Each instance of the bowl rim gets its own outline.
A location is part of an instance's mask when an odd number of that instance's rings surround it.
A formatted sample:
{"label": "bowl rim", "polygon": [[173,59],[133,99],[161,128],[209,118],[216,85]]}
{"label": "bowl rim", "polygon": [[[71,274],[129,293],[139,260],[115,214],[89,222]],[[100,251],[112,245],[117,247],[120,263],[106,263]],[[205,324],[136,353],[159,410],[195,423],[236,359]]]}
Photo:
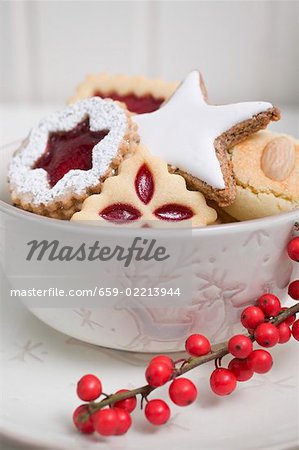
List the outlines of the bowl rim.
{"label": "bowl rim", "polygon": [[[194,236],[214,235],[219,233],[226,234],[237,232],[246,232],[261,228],[271,228],[285,222],[294,221],[294,224],[299,221],[299,209],[293,211],[279,214],[275,216],[270,216],[263,218],[239,222],[211,225],[204,227],[193,227],[191,231]],[[48,224],[50,227],[70,229],[76,230],[91,234],[95,233],[99,235],[99,227],[95,224],[87,223],[82,221],[78,222],[74,222],[46,217],[20,209],[0,199],[0,214],[14,218],[22,219],[36,223],[41,223]],[[101,226],[100,229],[104,234],[119,234],[120,229],[122,233],[136,233],[136,231],[151,235],[157,229],[162,232],[166,232],[178,230],[176,227],[156,228],[133,228]],[[185,227],[184,230],[192,228]]]}
{"label": "bowl rim", "polygon": [[[299,208],[295,210],[265,217],[257,219],[253,219],[245,221],[220,224],[198,227],[192,227],[192,235],[199,236],[218,234],[220,230],[224,234],[228,234],[236,232],[242,232],[251,231],[260,227],[266,228],[270,228],[274,226],[278,226],[286,221],[290,221],[294,220],[294,225],[299,219]],[[99,235],[99,227],[94,224],[94,227],[84,221],[74,222],[47,217],[23,210],[5,201],[0,198],[0,214],[4,214],[7,216],[27,220],[36,223],[42,222],[51,226],[61,228],[65,227],[80,231],[91,234],[95,233]],[[179,229],[175,227],[148,228],[122,227],[101,226],[101,231],[105,234],[119,234],[120,231],[125,234],[130,233],[142,232],[144,234],[152,234],[156,229],[166,232]],[[0,147],[0,151],[12,146],[17,146],[22,141],[21,139],[4,145]],[[184,228],[190,230],[191,226]]]}

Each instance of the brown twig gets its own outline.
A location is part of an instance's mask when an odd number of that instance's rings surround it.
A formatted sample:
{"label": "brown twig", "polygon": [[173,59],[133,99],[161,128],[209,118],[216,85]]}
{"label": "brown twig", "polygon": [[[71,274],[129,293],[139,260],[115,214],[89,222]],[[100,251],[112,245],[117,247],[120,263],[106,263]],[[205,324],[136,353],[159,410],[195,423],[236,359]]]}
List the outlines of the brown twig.
{"label": "brown twig", "polygon": [[[214,360],[219,360],[229,353],[228,350],[228,341],[213,345],[211,351],[208,355],[197,357],[192,357],[186,360],[186,362],[179,368],[175,369],[174,378],[178,377],[201,365]],[[111,395],[99,402],[93,402],[89,404],[89,412],[92,414],[101,409],[107,406],[110,406],[119,401],[139,395],[143,398],[147,398],[149,394],[157,388],[149,386],[148,384],[132,390]],[[270,322],[276,326],[289,317],[299,312],[299,301],[298,303],[284,310],[277,316],[271,319]],[[248,335],[253,342],[255,340],[253,335]]]}

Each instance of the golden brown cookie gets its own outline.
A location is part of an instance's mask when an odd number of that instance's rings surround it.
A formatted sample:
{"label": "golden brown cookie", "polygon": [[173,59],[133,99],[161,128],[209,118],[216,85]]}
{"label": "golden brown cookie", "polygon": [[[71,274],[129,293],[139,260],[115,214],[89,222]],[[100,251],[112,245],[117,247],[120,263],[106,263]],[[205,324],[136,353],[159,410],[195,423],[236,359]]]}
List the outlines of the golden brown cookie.
{"label": "golden brown cookie", "polygon": [[97,97],[80,101],[40,121],[38,125],[33,128],[28,137],[13,157],[9,169],[9,182],[12,200],[14,204],[26,210],[51,217],[63,219],[69,219],[80,207],[85,198],[92,193],[100,192],[102,182],[108,177],[113,174],[124,157],[135,151],[139,138],[134,125],[127,111],[119,104],[110,100],[104,100]]}
{"label": "golden brown cookie", "polygon": [[139,76],[131,77],[124,75],[110,75],[102,73],[98,75],[88,75],[83,82],[79,85],[75,94],[70,100],[71,104],[81,99],[96,96],[103,98],[110,98],[125,103],[129,111],[138,114],[151,112],[156,110],[160,107],[162,103],[170,97],[179,84],[175,82],[168,82],[158,79],[150,79]]}
{"label": "golden brown cookie", "polygon": [[201,193],[188,191],[183,177],[169,173],[166,163],[159,158],[152,156],[144,147],[140,146],[136,153],[121,164],[119,168],[119,175],[112,177],[104,182],[101,193],[97,195],[92,195],[85,200],[81,210],[72,217],[73,221],[84,220],[95,220],[102,224],[131,224],[148,221],[150,226],[155,222],[179,222],[191,220],[193,226],[204,226],[215,222],[217,217],[216,211],[207,205],[204,197]]}
{"label": "golden brown cookie", "polygon": [[241,143],[233,147],[229,152],[237,185],[237,193],[235,202],[230,206],[224,210],[238,220],[246,220],[264,217],[292,210],[299,207],[299,141],[290,136],[266,131],[262,131],[253,135]]}

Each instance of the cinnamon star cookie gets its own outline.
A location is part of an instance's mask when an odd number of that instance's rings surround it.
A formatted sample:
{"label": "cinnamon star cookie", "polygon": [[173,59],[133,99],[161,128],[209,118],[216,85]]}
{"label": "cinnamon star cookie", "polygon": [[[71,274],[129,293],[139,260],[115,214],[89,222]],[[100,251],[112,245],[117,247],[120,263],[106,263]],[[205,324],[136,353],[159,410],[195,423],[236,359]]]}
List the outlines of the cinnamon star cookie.
{"label": "cinnamon star cookie", "polygon": [[227,206],[233,203],[236,193],[235,183],[226,150],[255,132],[266,127],[271,120],[278,120],[280,116],[279,110],[267,102],[251,102],[217,106],[207,104],[205,100],[205,93],[199,72],[193,71],[187,77],[168,101],[157,110],[151,113],[135,115],[134,120],[138,125],[141,141],[153,154],[162,158],[171,166],[171,170],[183,176],[189,188],[203,192],[209,199],[214,200],[221,206]]}

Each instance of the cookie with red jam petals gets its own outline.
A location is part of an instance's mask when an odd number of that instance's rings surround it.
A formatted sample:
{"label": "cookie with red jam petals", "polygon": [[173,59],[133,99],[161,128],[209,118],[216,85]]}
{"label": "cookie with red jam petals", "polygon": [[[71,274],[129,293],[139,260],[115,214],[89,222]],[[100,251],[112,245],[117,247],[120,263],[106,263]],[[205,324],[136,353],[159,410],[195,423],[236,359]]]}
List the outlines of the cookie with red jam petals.
{"label": "cookie with red jam petals", "polygon": [[14,155],[9,167],[9,184],[13,203],[17,206],[35,213],[59,219],[69,219],[76,211],[80,210],[82,203],[89,194],[100,192],[102,183],[106,178],[114,174],[122,159],[135,151],[139,140],[138,134],[129,114],[120,103],[98,98],[92,98],[80,101],[40,121],[31,131],[28,137]]}
{"label": "cookie with red jam petals", "polygon": [[103,98],[110,98],[124,103],[130,112],[137,114],[153,112],[159,108],[173,93],[178,86],[178,82],[168,82],[158,79],[149,79],[141,76],[111,75],[102,73],[97,75],[88,75],[83,82],[79,85],[75,94],[70,100],[70,103],[86,98],[96,96]]}
{"label": "cookie with red jam petals", "polygon": [[130,158],[121,163],[119,170],[119,174],[106,180],[103,185],[101,193],[97,195],[92,195],[84,201],[81,211],[75,214],[71,220],[76,221],[86,221],[95,220],[101,225],[120,225],[132,224],[138,226],[154,226],[177,222],[191,221],[192,226],[204,226],[214,223],[218,217],[215,210],[207,205],[204,197],[200,192],[188,191],[184,178],[179,175],[170,174],[166,162],[150,154],[146,147],[140,146],[137,152]]}
{"label": "cookie with red jam petals", "polygon": [[167,102],[162,105],[158,110],[151,113],[135,115],[134,120],[138,126],[138,132],[142,143],[155,155],[165,160],[170,166],[170,170],[183,176],[189,188],[203,192],[206,197],[217,202],[221,206],[227,206],[233,203],[236,195],[236,188],[231,165],[227,155],[227,150],[258,130],[266,127],[271,120],[277,120],[281,117],[279,110],[267,102],[250,102],[217,106],[208,104],[205,99],[206,93],[201,75],[198,71],[192,71]]}

